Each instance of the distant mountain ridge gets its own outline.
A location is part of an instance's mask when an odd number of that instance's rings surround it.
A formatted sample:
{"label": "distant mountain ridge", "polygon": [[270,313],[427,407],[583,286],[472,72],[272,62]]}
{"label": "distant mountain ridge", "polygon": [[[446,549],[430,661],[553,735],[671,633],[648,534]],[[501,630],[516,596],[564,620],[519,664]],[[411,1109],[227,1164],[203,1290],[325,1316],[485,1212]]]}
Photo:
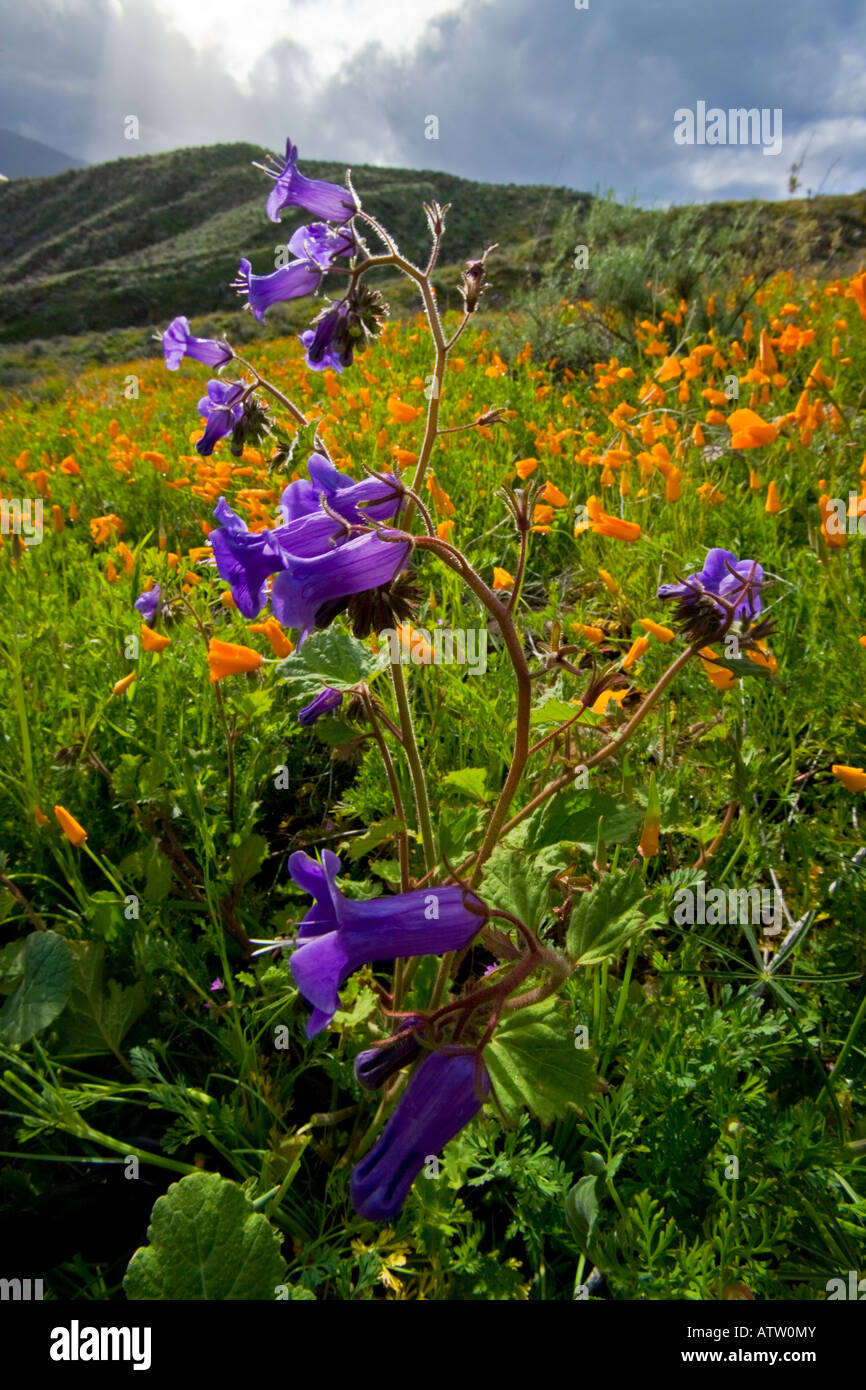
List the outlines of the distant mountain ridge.
{"label": "distant mountain ridge", "polygon": [[9,180],[24,178],[52,176],[73,169],[87,168],[86,162],[48,145],[5,129],[0,129],[0,176]]}
{"label": "distant mountain ridge", "polygon": [[[267,221],[264,208],[270,181],[252,163],[264,161],[268,151],[254,144],[234,143],[183,149],[72,169],[42,179],[16,178],[0,184],[0,345],[121,330],[162,329],[175,314],[235,321],[241,302],[231,287],[241,255],[249,258],[256,274],[273,270],[276,252],[306,215],[296,209],[279,225]],[[438,285],[442,303],[457,307],[457,266],[497,241],[488,306],[502,308],[551,268],[553,233],[565,212],[573,212],[581,223],[593,202],[592,195],[561,187],[485,184],[441,172],[354,165],[351,177],[366,210],[382,220],[409,258],[424,264],[430,249],[423,202],[450,203]],[[836,247],[841,263],[861,259],[866,245],[866,191],[856,194],[751,204],[709,203],[695,208],[701,226],[724,229],[744,206],[757,209],[759,234],[779,246],[781,258],[791,246],[822,261]],[[301,159],[304,174],[343,183],[344,163]],[[403,289],[395,309],[405,312],[417,302]],[[276,306],[271,330],[287,316],[294,306]],[[677,210],[642,213],[641,227]],[[375,233],[368,233],[370,249],[379,249]],[[247,316],[244,323],[253,334],[257,327]]]}

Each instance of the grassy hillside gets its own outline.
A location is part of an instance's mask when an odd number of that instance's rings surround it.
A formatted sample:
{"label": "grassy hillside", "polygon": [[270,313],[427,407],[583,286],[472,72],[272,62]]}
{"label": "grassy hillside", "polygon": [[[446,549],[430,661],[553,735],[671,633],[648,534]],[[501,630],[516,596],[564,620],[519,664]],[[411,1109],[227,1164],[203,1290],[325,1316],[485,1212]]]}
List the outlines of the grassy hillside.
{"label": "grassy hillside", "polygon": [[[198,314],[238,307],[231,287],[240,254],[248,255],[258,273],[273,269],[274,249],[304,217],[300,212],[277,227],[264,217],[265,177],[250,161],[263,161],[267,151],[249,144],[230,144],[117,161],[44,180],[20,180],[0,190],[0,342],[160,323],[177,313]],[[481,252],[493,226],[504,243],[523,242],[555,224],[562,212],[589,202],[586,196],[564,189],[479,184],[442,173],[361,166],[353,169],[353,179],[365,207],[387,223],[404,251],[412,257],[424,256],[428,234],[421,204],[430,199],[454,203],[448,229],[448,258],[457,261]],[[303,170],[311,176],[342,181],[345,165],[305,160]]]}
{"label": "grassy hillside", "polygon": [[[262,147],[238,142],[120,160],[47,178],[0,183],[0,384],[8,388],[59,388],[78,369],[154,355],[153,333],[179,312],[188,315],[205,336],[226,332],[236,344],[300,330],[311,318],[308,302],[274,306],[266,330],[247,314],[230,286],[242,253],[260,274],[272,269],[275,249],[303,218],[299,212],[279,226],[266,220],[263,204],[269,181],[252,164],[267,157]],[[645,316],[648,281],[671,276],[689,286],[711,266],[717,278],[724,265],[735,279],[749,266],[761,280],[764,269],[782,265],[829,274],[850,273],[862,260],[866,234],[866,193],[770,203],[721,203],[654,211],[626,208],[561,187],[482,184],[439,172],[358,166],[351,172],[365,207],[388,225],[409,257],[425,260],[429,239],[421,203],[433,199],[451,203],[442,265],[435,279],[443,308],[456,308],[458,265],[496,239],[486,309],[525,308],[539,284],[552,302],[589,293],[598,301]],[[420,306],[405,282],[385,282],[380,285],[398,318]],[[588,281],[580,282],[569,272],[575,243],[591,245],[592,265]],[[310,160],[302,165],[309,175],[343,182],[343,164]]]}

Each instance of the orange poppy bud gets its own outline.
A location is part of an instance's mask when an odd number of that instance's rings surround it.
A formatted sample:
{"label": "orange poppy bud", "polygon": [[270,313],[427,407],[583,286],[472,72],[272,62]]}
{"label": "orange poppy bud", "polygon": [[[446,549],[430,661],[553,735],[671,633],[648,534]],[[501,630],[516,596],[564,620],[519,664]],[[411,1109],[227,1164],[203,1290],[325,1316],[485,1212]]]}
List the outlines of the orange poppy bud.
{"label": "orange poppy bud", "polygon": [[112,689],[112,695],[119,695],[125,692],[132,684],[136,679],[137,673],[134,671],[129,674],[115,683]]}
{"label": "orange poppy bud", "polygon": [[607,570],[599,568],[598,573],[606,587],[611,594],[615,594],[619,592],[619,586]]}
{"label": "orange poppy bud", "polygon": [[778,489],[774,480],[771,480],[769,484],[765,506],[765,512],[772,515],[778,514],[782,507],[782,503]]}
{"label": "orange poppy bud", "polygon": [[649,646],[649,640],[645,637],[640,636],[634,640],[622,663],[622,670],[629,670],[636,662],[642,658]]}
{"label": "orange poppy bud", "polygon": [[80,846],[87,840],[87,833],[77,820],[63,807],[55,804],[54,814],[66,838],[76,847]]}
{"label": "orange poppy bud", "polygon": [[659,624],[650,619],[639,619],[639,623],[644,629],[663,643],[668,643],[672,641],[676,635],[674,631],[667,627]]}

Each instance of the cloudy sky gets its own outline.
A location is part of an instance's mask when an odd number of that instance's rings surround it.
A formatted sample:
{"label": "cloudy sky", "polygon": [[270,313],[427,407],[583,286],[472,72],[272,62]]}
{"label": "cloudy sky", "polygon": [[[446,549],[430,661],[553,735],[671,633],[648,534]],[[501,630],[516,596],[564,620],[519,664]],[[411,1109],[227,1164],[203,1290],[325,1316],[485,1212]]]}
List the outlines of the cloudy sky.
{"label": "cloudy sky", "polygon": [[[247,139],[277,150],[289,134],[308,157],[443,170],[492,182],[553,183],[591,191],[598,187],[649,205],[726,197],[785,197],[791,163],[801,160],[803,189],[845,193],[866,187],[866,3],[853,0],[576,0],[482,0],[25,0],[0,0],[0,125],[91,162],[191,145]],[[782,153],[765,156],[761,144],[677,144],[674,112],[699,105],[723,110],[744,107],[781,111]],[[124,120],[139,117],[139,141],[124,139]]]}

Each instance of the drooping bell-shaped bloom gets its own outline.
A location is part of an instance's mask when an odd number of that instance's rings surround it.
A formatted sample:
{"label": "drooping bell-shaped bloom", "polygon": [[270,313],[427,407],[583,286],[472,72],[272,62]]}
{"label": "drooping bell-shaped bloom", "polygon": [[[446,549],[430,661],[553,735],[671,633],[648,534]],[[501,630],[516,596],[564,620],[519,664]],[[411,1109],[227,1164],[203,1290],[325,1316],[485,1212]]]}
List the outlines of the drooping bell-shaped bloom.
{"label": "drooping bell-shaped bloom", "polygon": [[394,475],[386,475],[387,481],[373,477],[366,477],[357,482],[341,472],[322,455],[313,452],[308,461],[309,480],[298,479],[289,484],[282,493],[280,505],[285,520],[289,522],[318,510],[322,501],[326,502],[330,509],[355,525],[367,520],[386,520],[393,517],[401,504],[403,492],[400,482]]}
{"label": "drooping bell-shaped bloom", "polygon": [[136,600],[133,606],[141,615],[145,623],[152,624],[161,606],[162,600],[161,586],[157,582],[152,588],[141,593]]}
{"label": "drooping bell-shaped bloom", "polygon": [[322,271],[308,260],[295,260],[267,275],[259,275],[252,273],[250,261],[243,257],[239,264],[238,274],[232,286],[242,295],[246,294],[251,311],[259,321],[263,321],[265,312],[275,303],[287,301],[313,294],[318,288],[322,278]]}
{"label": "drooping bell-shaped bloom", "polygon": [[393,1074],[415,1060],[421,1050],[421,1044],[414,1030],[416,1025],[422,1021],[419,1015],[410,1015],[402,1020],[398,1028],[391,1037],[376,1047],[364,1050],[355,1057],[354,1068],[356,1079],[367,1090],[375,1090],[382,1086]]}
{"label": "drooping bell-shaped bloom", "polygon": [[174,318],[162,335],[162,342],[166,368],[170,370],[177,370],[183,358],[188,357],[217,370],[232,360],[234,353],[227,343],[195,337],[190,333],[189,320],[182,315]]}
{"label": "drooping bell-shaped bloom", "polygon": [[[410,543],[383,540],[377,533],[366,533],[354,537],[310,558],[284,554],[284,566],[274,579],[271,596],[274,614],[285,627],[300,629],[305,635],[311,628],[327,626],[344,605],[345,598],[388,584],[408,562],[411,552]],[[302,523],[314,518],[301,518]]]}
{"label": "drooping bell-shaped bloom", "polygon": [[196,449],[203,456],[209,456],[220,439],[232,433],[243,414],[242,400],[244,389],[240,383],[229,383],[211,379],[207,384],[207,395],[198,401],[198,411],[206,419],[205,432],[196,443]]}
{"label": "drooping bell-shaped bloom", "polygon": [[325,849],[320,863],[299,850],[289,859],[289,872],[297,884],[316,899],[304,919],[298,933],[298,944],[289,963],[299,991],[314,1008],[307,1026],[307,1037],[314,1036],[327,1026],[339,1006],[339,991],[350,975],[364,963],[463,949],[482,928],[486,912],[481,900],[458,886],[438,887],[363,901],[346,898],[335,885],[341,862],[336,855]]}
{"label": "drooping bell-shaped bloom", "polygon": [[708,552],[703,569],[679,583],[661,585],[656,592],[663,601],[673,600],[686,608],[698,604],[704,595],[716,596],[731,602],[737,600],[734,618],[746,621],[759,615],[762,607],[760,591],[764,576],[763,568],[756,562],[749,560],[739,561],[731,551],[716,547]]}
{"label": "drooping bell-shaped bloom", "polygon": [[297,719],[300,724],[305,727],[310,727],[322,716],[340,707],[343,700],[343,693],[327,686],[320,694],[298,712]]}
{"label": "drooping bell-shaped bloom", "polygon": [[267,579],[282,566],[282,558],[272,530],[251,532],[245,523],[221,497],[213,513],[221,525],[210,533],[208,537],[220,577],[230,584],[232,596],[239,611],[247,618],[256,618],[266,601]]}
{"label": "drooping bell-shaped bloom", "polygon": [[490,1088],[489,1078],[476,1052],[454,1054],[433,1052],[423,1060],[414,1073],[376,1144],[354,1169],[351,1180],[351,1196],[354,1209],[363,1217],[374,1222],[391,1222],[398,1216],[413,1182],[431,1156],[440,1154],[445,1145],[476,1116]]}
{"label": "drooping bell-shaped bloom", "polygon": [[293,234],[288,243],[288,250],[293,258],[310,262],[323,272],[330,269],[335,259],[354,255],[357,249],[357,242],[350,227],[333,228],[322,222],[317,222],[299,227]]}
{"label": "drooping bell-shaped bloom", "polygon": [[355,346],[361,334],[352,332],[352,316],[348,301],[344,300],[318,318],[313,327],[298,335],[305,350],[305,362],[310,369],[320,371],[329,368],[340,374],[345,367],[352,365]]}
{"label": "drooping bell-shaped bloom", "polygon": [[302,175],[297,167],[298,150],[289,139],[286,146],[285,158],[273,175],[275,182],[266,202],[267,217],[274,222],[278,222],[282,211],[287,207],[296,206],[323,220],[342,223],[354,216],[358,209],[357,199],[347,189],[326,181],[311,179]]}

